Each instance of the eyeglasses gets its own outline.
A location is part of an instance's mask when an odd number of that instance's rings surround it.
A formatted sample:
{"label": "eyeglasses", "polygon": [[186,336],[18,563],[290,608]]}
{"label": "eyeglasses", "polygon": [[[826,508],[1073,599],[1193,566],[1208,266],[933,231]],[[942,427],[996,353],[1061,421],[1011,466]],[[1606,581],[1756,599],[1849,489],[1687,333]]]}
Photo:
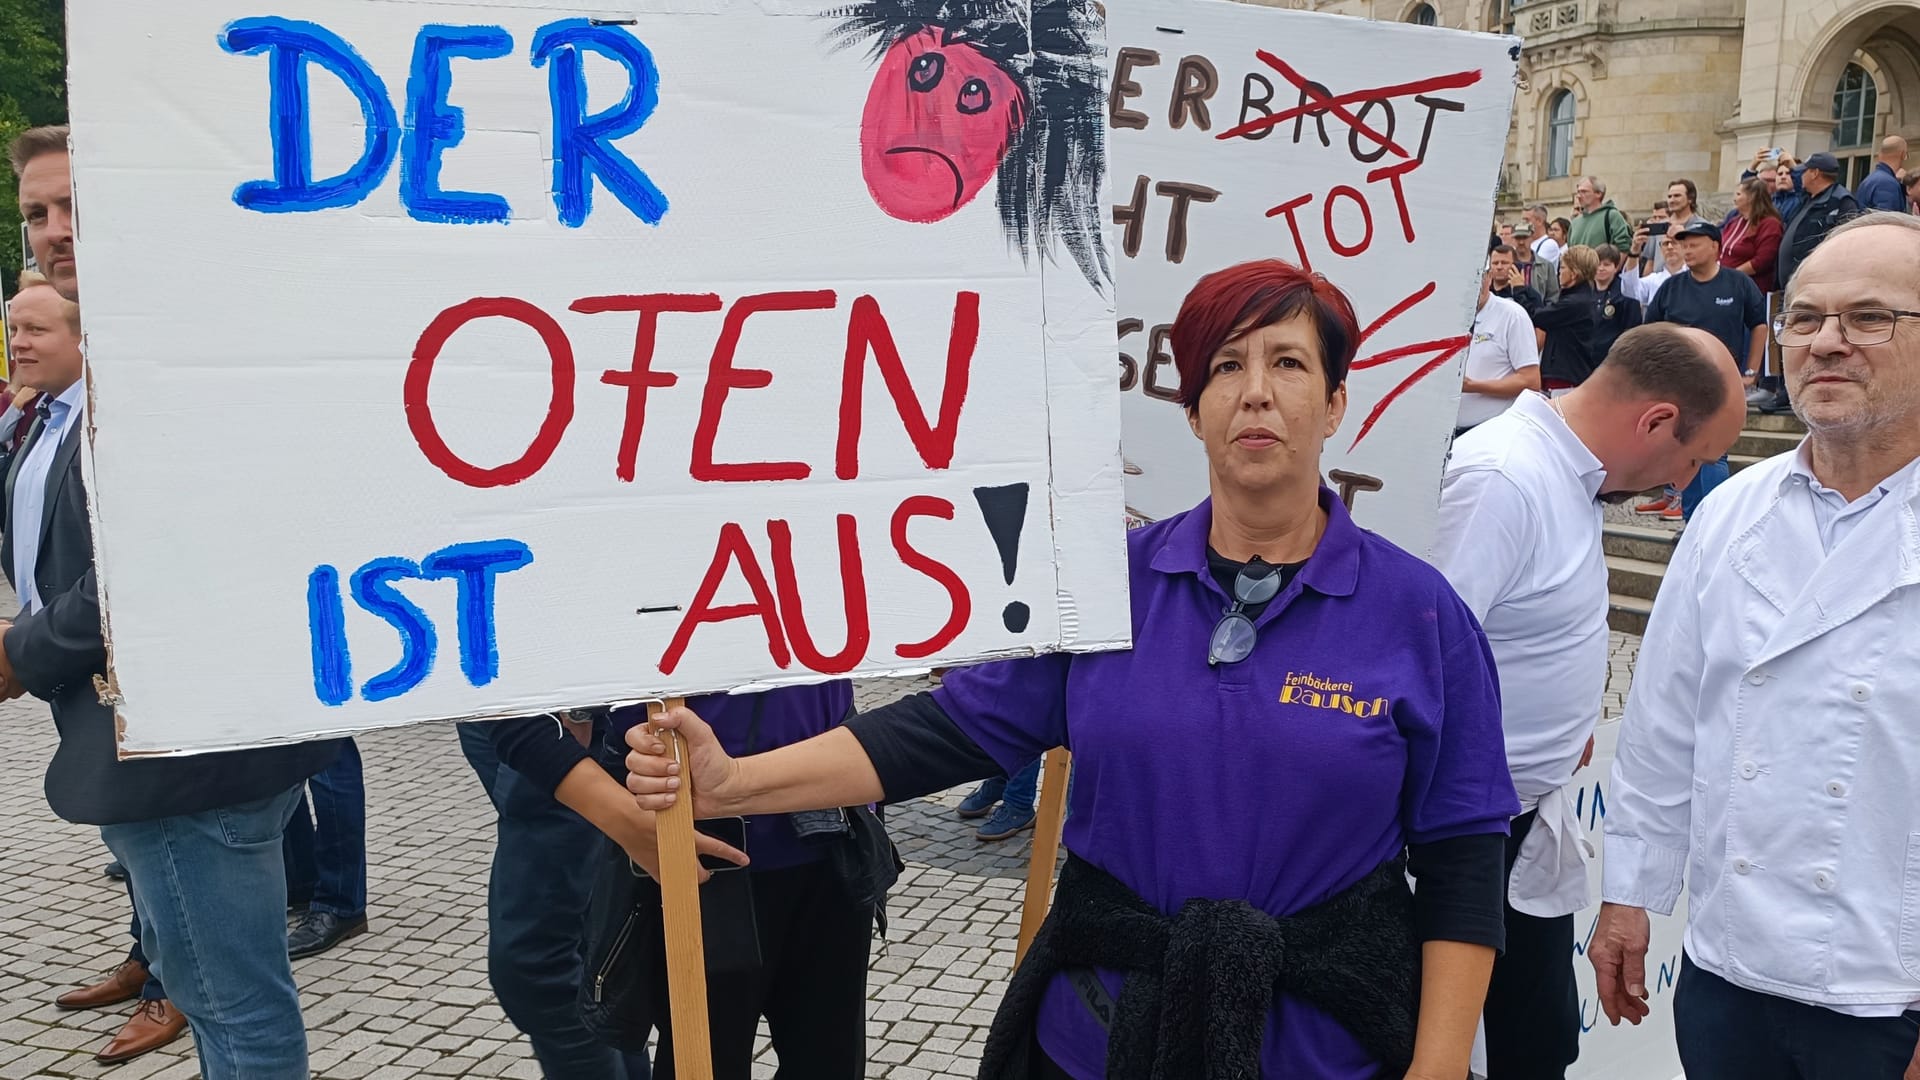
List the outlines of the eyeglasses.
{"label": "eyeglasses", "polygon": [[1845,341],[1856,346],[1883,344],[1892,338],[1899,320],[1903,318],[1920,318],[1920,312],[1881,308],[1857,308],[1838,312],[1824,312],[1808,310],[1791,310],[1778,313],[1771,322],[1771,330],[1775,341],[1784,347],[1804,347],[1810,345],[1829,318],[1838,318]]}
{"label": "eyeglasses", "polygon": [[1270,602],[1279,592],[1282,579],[1277,567],[1255,556],[1236,576],[1233,587],[1233,600],[1211,634],[1208,659],[1209,666],[1242,662],[1251,654],[1257,641],[1257,628],[1245,612],[1246,607]]}

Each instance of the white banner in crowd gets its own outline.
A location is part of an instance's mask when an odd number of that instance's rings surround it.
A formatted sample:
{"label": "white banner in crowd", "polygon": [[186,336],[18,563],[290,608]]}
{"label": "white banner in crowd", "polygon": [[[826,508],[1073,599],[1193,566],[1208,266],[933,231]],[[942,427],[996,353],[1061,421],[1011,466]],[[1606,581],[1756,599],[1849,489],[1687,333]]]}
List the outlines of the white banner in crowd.
{"label": "white banner in crowd", "polygon": [[1358,521],[1417,554],[1429,551],[1492,210],[1492,196],[1508,133],[1519,40],[1206,0],[1130,0],[1109,5],[1109,51],[1114,70],[1109,121],[1111,181],[1119,231],[1116,258],[1128,507],[1135,521],[1170,517],[1207,494],[1206,455],[1176,400],[1178,383],[1166,335],[1184,295],[1201,275],[1248,259],[1279,257],[1323,274],[1348,294],[1366,334],[1349,379],[1350,399],[1342,429],[1327,443],[1323,470],[1350,501]]}
{"label": "white banner in crowd", "polygon": [[550,0],[382,3],[76,0],[70,5],[71,95],[95,430],[87,466],[125,753],[241,747],[436,718],[473,718],[929,667],[1003,654],[1124,647],[1128,641],[1111,283],[1101,239],[1106,65],[1100,25],[1057,4],[937,25],[943,4],[628,4],[624,18]]}

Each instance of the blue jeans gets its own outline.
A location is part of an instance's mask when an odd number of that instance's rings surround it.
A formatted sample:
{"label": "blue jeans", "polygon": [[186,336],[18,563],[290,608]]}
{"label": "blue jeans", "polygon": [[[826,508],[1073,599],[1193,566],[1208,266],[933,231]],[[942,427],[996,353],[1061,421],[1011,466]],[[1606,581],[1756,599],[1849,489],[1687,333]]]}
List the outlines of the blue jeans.
{"label": "blue jeans", "polygon": [[103,841],[126,868],[142,921],[141,945],[172,1002],[190,1021],[203,1080],[305,1080],[309,1076],[306,1033],[287,952],[282,835],[300,795],[297,786],[265,799],[193,814],[101,827]]}
{"label": "blue jeans", "polygon": [[311,815],[304,792],[284,835],[283,852],[286,861],[289,897],[293,902],[309,901],[311,909],[351,921],[363,916],[366,909],[367,880],[365,791],[361,756],[353,739],[346,739],[341,753],[332,765],[308,780],[312,801]]}
{"label": "blue jeans", "polygon": [[138,903],[129,877],[127,888],[131,908],[130,931],[133,940],[128,955],[129,960],[148,968],[149,974],[140,994],[141,1000],[165,1000],[167,996],[163,985],[153,970],[141,943],[142,927]]}
{"label": "blue jeans", "polygon": [[1033,814],[1042,760],[1038,758],[1008,778],[1001,796],[1004,805],[1029,815]]}
{"label": "blue jeans", "polygon": [[648,1080],[652,1071],[645,1053],[623,1053],[596,1040],[580,1019],[575,1000],[585,974],[581,952],[586,908],[601,835],[593,826],[497,760],[484,723],[457,724],[461,747],[498,813],[496,849],[488,891],[488,974],[495,995],[510,1021],[527,1035],[544,1075],[557,1080]]}
{"label": "blue jeans", "polygon": [[1704,464],[1693,479],[1681,493],[1683,516],[1689,520],[1700,502],[1715,488],[1731,476],[1727,458],[1723,455],[1718,461]]}

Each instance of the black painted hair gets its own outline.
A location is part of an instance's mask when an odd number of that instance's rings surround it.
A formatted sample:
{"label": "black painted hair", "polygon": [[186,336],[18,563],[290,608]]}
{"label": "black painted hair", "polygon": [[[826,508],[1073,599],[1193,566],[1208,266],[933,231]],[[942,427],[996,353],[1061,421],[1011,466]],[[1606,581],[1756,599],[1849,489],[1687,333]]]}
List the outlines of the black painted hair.
{"label": "black painted hair", "polygon": [[1025,261],[1035,249],[1050,259],[1053,241],[1063,244],[1089,283],[1103,294],[1111,276],[1104,240],[1100,184],[1106,117],[1107,71],[1095,0],[1031,0],[1031,35],[1024,20],[1029,6],[1016,0],[864,0],[829,12],[839,23],[829,36],[842,46],[865,44],[876,61],[898,42],[929,28],[941,29],[945,43],[970,43],[999,66],[1023,89],[1029,112],[1015,130],[997,173],[997,205],[1004,233]]}

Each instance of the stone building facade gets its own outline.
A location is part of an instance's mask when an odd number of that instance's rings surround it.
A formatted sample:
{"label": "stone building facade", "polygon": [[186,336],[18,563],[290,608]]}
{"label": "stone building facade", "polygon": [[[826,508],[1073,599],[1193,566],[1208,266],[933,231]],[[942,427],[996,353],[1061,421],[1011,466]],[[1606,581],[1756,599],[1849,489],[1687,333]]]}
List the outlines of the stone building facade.
{"label": "stone building facade", "polygon": [[1285,7],[1519,35],[1524,42],[1513,122],[1497,200],[1504,217],[1526,204],[1543,201],[1557,214],[1570,213],[1572,186],[1581,175],[1599,175],[1618,205],[1635,218],[1650,210],[1674,177],[1694,179],[1709,209],[1730,209],[1732,189],[1758,149],[1782,146],[1800,160],[1817,151],[1832,151],[1848,168],[1850,185],[1872,167],[1874,147],[1884,135],[1903,135],[1916,145],[1913,166],[1920,169],[1920,4],[1910,0],[1250,0]]}

